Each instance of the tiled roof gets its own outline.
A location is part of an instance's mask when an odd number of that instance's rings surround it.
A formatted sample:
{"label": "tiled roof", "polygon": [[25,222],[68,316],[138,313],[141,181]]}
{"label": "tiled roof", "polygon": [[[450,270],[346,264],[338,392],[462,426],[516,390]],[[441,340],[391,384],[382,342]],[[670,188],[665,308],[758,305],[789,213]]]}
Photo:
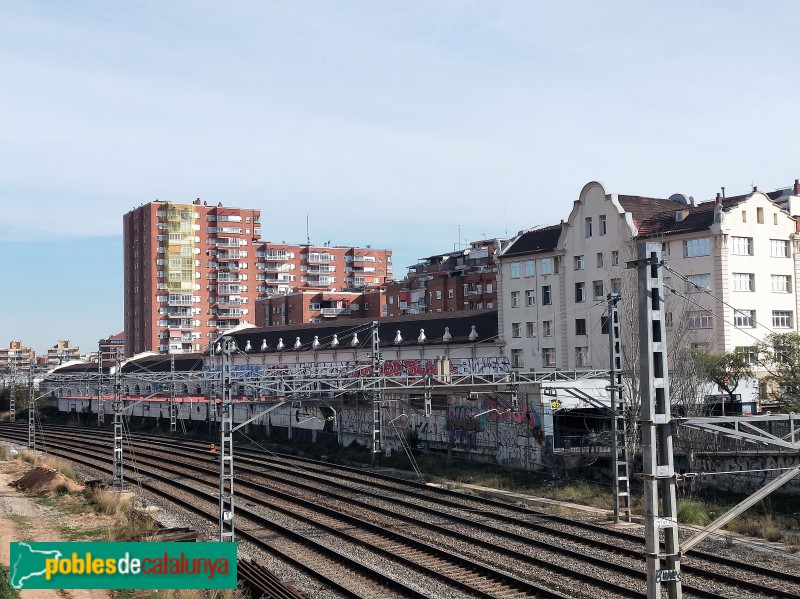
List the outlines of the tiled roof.
{"label": "tiled roof", "polygon": [[671,213],[674,220],[674,215],[675,211],[688,208],[688,206],[680,202],[674,200],[627,195],[618,195],[617,198],[622,207],[633,216],[634,224],[641,230],[643,223],[648,221],[663,213]]}
{"label": "tiled roof", "polygon": [[562,230],[562,224],[532,230],[525,232],[520,236],[503,252],[503,256],[511,256],[550,251],[555,250]]}
{"label": "tiled roof", "polygon": [[[689,206],[677,203],[679,207],[654,214],[639,224],[639,238],[707,230],[713,223],[716,201],[702,202],[695,206]],[[727,198],[722,202],[724,212],[729,211],[744,201],[748,196],[737,196],[735,197]],[[678,210],[688,210],[688,214],[679,222],[675,219]]]}

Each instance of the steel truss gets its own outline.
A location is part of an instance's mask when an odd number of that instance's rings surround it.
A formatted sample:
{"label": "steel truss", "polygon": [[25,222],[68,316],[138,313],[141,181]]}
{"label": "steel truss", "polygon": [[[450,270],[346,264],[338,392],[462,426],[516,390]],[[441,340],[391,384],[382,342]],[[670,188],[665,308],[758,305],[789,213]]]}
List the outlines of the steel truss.
{"label": "steel truss", "polygon": [[[752,442],[761,445],[800,451],[800,414],[793,414],[748,416],[703,417],[678,419],[679,424],[687,428],[691,428],[714,434],[720,434],[730,437]],[[778,421],[787,422],[789,426],[789,432],[781,438],[768,431],[758,427],[757,423]]]}

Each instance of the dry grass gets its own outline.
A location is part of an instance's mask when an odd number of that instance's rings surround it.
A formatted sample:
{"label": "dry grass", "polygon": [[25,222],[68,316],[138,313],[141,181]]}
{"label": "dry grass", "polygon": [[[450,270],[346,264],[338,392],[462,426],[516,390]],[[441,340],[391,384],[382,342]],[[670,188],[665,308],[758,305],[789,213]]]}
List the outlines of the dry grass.
{"label": "dry grass", "polygon": [[97,488],[91,492],[90,499],[95,505],[99,512],[109,515],[115,515],[124,514],[130,511],[131,507],[130,498],[121,496],[113,490]]}
{"label": "dry grass", "polygon": [[800,552],[800,535],[791,535],[784,539],[790,553],[795,553]]}
{"label": "dry grass", "polygon": [[73,480],[77,480],[77,475],[74,470],[72,463],[64,459],[52,456],[44,456],[41,461],[44,464],[56,470],[68,478]]}
{"label": "dry grass", "polygon": [[0,444],[0,460],[4,460],[2,461],[8,460],[9,456],[9,448],[8,446],[4,444]]}
{"label": "dry grass", "polygon": [[39,458],[38,454],[34,451],[28,450],[23,450],[19,452],[18,457],[22,461],[32,465],[36,464]]}

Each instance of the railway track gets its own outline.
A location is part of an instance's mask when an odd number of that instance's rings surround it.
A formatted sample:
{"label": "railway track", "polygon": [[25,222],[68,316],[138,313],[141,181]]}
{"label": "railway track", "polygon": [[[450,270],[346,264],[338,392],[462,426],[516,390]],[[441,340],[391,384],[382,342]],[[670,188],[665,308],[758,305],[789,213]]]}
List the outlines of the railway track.
{"label": "railway track", "polygon": [[[276,534],[276,528],[302,531],[299,536],[316,536],[318,551],[362,556],[361,564],[375,563],[379,569],[395,571],[398,578],[426,579],[426,588],[441,588],[442,596],[456,589],[465,597],[642,597],[644,593],[643,543],[641,537],[586,523],[558,517],[349,468],[294,458],[279,457],[236,449],[237,522],[239,535],[260,538]],[[776,597],[790,599],[800,597],[800,581],[795,573],[749,566],[743,577],[741,565],[694,552],[682,560],[685,597]],[[143,483],[154,485],[168,455],[178,464],[162,482],[214,504],[205,514],[215,522],[218,484],[213,465],[205,460],[205,444],[168,438],[134,436],[132,442]],[[50,447],[58,440],[59,452],[75,455],[81,460],[93,458],[95,467],[108,469],[109,460],[96,459],[104,452],[110,457],[110,435],[100,430],[46,429]],[[0,427],[0,436],[27,441],[27,429],[8,425]],[[175,480],[178,471],[185,480]]]}

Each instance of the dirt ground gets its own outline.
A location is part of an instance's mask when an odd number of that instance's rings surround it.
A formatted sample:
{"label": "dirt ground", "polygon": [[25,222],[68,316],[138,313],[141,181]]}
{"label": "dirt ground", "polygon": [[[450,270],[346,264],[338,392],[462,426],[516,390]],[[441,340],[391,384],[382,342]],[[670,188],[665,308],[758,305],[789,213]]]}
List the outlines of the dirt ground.
{"label": "dirt ground", "polygon": [[[63,541],[57,522],[60,515],[38,504],[10,484],[13,480],[20,478],[29,466],[15,461],[0,462],[0,562],[8,566],[10,561],[10,542],[23,540],[48,541]],[[113,599],[108,590],[22,590],[19,595],[24,599]]]}

